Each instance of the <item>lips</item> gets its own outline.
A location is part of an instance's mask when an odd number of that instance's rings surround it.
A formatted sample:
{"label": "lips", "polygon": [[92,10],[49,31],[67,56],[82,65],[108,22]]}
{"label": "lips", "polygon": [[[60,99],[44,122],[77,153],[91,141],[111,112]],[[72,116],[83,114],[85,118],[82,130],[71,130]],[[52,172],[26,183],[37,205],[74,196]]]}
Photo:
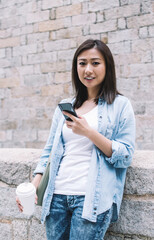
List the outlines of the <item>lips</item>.
{"label": "lips", "polygon": [[91,81],[96,78],[94,77],[85,77],[84,79],[88,81]]}

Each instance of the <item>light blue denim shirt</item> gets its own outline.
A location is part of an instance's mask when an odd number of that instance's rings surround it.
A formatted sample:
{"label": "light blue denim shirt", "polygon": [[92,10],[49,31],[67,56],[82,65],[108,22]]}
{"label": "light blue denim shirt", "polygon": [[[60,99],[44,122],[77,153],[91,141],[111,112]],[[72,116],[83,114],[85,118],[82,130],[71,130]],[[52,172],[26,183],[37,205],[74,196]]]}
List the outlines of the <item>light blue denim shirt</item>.
{"label": "light blue denim shirt", "polygon": [[[122,199],[127,168],[131,163],[134,151],[135,139],[135,119],[133,110],[130,102],[125,96],[118,95],[112,104],[108,104],[101,98],[99,99],[98,106],[98,131],[112,141],[112,156],[109,158],[99,149],[94,145],[88,175],[88,181],[82,215],[83,218],[93,222],[97,221],[97,215],[102,213],[109,209],[113,205],[114,208],[112,222],[117,221]],[[44,173],[45,168],[51,151],[51,159],[49,181],[44,197],[42,209],[42,216],[41,221],[44,222],[47,215],[49,215],[51,201],[53,196],[55,180],[64,152],[64,147],[62,135],[62,128],[65,120],[58,106],[53,117],[49,136],[39,162],[34,172],[34,175],[38,173]],[[68,100],[64,100],[63,102],[68,102]]]}

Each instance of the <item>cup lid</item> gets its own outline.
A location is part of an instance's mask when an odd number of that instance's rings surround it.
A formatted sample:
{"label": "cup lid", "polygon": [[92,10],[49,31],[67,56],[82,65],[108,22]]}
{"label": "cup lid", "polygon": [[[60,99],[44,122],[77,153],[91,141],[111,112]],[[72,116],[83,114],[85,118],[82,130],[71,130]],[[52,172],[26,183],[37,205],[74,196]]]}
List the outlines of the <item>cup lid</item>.
{"label": "cup lid", "polygon": [[35,187],[32,183],[24,182],[26,183],[22,183],[17,187],[16,192],[17,195],[25,195],[23,196],[27,195],[30,195],[34,193],[35,191],[36,193],[36,188]]}

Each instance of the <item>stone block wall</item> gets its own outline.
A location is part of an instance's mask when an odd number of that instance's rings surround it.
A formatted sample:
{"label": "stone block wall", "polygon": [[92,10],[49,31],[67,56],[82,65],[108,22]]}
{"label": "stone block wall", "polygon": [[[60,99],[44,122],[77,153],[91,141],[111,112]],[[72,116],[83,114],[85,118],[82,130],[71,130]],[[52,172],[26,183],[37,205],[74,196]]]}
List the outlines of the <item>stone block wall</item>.
{"label": "stone block wall", "polygon": [[[22,182],[26,182],[31,181],[32,173],[35,168],[41,154],[42,150],[38,149],[4,149],[0,149],[0,240],[46,240],[45,231],[45,226],[40,223],[41,207],[37,207],[34,216],[28,217],[18,211],[15,200],[15,192],[16,186]],[[153,181],[154,165],[153,161],[154,157],[154,151],[136,151],[131,165],[128,169],[127,174],[123,200],[120,213],[119,219],[117,223],[112,224],[106,235],[105,240],[154,240],[154,216],[153,212],[154,206],[154,188]]]}
{"label": "stone block wall", "polygon": [[154,2],[151,0],[112,0],[108,1],[102,0],[58,0],[54,1],[48,0],[1,0],[0,3],[0,147],[43,148],[48,135],[54,109],[60,100],[73,95],[71,84],[71,63],[74,52],[81,42],[89,38],[97,38],[107,43],[113,54],[115,59],[117,74],[118,90],[131,100],[136,116],[137,127],[136,144],[136,149],[147,149],[152,150],[154,147],[154,110],[153,106],[154,94],[154,53],[153,49],[154,43]]}

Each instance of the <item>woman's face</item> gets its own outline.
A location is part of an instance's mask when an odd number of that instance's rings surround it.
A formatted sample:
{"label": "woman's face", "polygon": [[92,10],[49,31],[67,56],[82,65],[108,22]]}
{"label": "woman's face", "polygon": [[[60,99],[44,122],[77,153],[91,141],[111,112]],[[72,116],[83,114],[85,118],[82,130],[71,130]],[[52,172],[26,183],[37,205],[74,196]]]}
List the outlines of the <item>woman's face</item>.
{"label": "woman's face", "polygon": [[96,48],[93,48],[91,49],[83,51],[78,57],[77,60],[77,70],[79,78],[83,85],[87,87],[88,92],[91,91],[96,95],[98,92],[101,84],[104,80],[106,72],[105,60],[104,59],[102,55]]}

